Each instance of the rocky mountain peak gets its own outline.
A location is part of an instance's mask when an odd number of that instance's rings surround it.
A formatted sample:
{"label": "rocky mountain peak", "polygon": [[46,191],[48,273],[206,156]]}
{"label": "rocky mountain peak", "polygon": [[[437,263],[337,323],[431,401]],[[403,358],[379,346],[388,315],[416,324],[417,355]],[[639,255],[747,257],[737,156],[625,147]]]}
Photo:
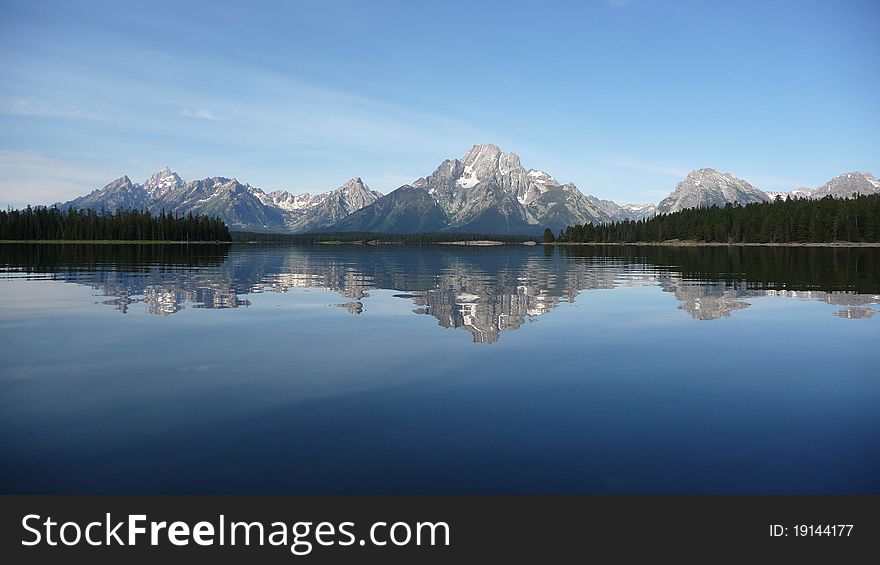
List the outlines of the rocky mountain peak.
{"label": "rocky mountain peak", "polygon": [[461,160],[462,164],[466,166],[471,166],[479,162],[497,162],[498,158],[502,153],[499,147],[493,144],[475,144]]}
{"label": "rocky mountain peak", "polygon": [[121,191],[132,191],[135,187],[140,188],[140,185],[133,183],[127,175],[123,176],[118,178],[109,183],[102,188],[93,192],[93,194],[109,194]]}
{"label": "rocky mountain peak", "polygon": [[872,194],[880,192],[880,182],[872,175],[854,171],[837,176],[818,188],[813,192],[812,196],[816,198],[821,198],[828,195],[838,198],[846,198],[850,197],[854,194]]}
{"label": "rocky mountain peak", "polygon": [[711,168],[702,168],[690,172],[685,179],[678,184],[673,192],[658,205],[658,211],[665,213],[674,212],[689,208],[720,206],[735,202],[742,204],[767,201],[771,198],[766,193],[754,187],[747,182],[728,173],[723,173]]}
{"label": "rocky mountain peak", "polygon": [[129,176],[125,175],[107,184],[102,189],[97,189],[86,195],[58,205],[62,209],[70,208],[104,210],[112,212],[121,209],[142,209],[147,205],[148,197],[142,185],[131,182]]}
{"label": "rocky mountain peak", "polygon": [[512,174],[525,172],[517,155],[513,153],[504,153],[498,146],[491,144],[476,144],[460,161],[464,167],[459,184],[465,187],[471,187],[482,181],[491,179],[497,176],[506,176]]}
{"label": "rocky mountain peak", "polygon": [[338,188],[328,194],[326,200],[333,200],[336,208],[328,215],[335,220],[339,220],[344,216],[371,204],[381,197],[380,193],[370,190],[360,177],[356,177],[351,179]]}
{"label": "rocky mountain peak", "polygon": [[712,168],[702,168],[690,171],[683,182],[687,183],[688,182],[692,183],[696,186],[700,186],[703,182],[722,182],[737,179],[728,173],[724,173]]}
{"label": "rocky mountain peak", "polygon": [[307,192],[294,195],[287,191],[278,189],[269,193],[266,195],[276,207],[289,212],[296,212],[314,205],[317,198]]}
{"label": "rocky mountain peak", "polygon": [[102,188],[58,206],[113,211],[119,209],[145,209],[178,213],[205,213],[222,217],[234,229],[265,231],[307,232],[328,229],[405,233],[415,231],[458,231],[470,233],[541,233],[546,226],[556,231],[570,225],[645,218],[682,209],[768,201],[777,195],[817,198],[828,195],[840,197],[880,192],[880,182],[872,175],[855,171],[839,175],[814,191],[804,188],[785,193],[767,193],[734,176],[709,167],[692,170],[660,204],[619,204],[583,194],[573,183],[561,183],[544,170],[524,169],[517,154],[506,153],[494,144],[476,144],[460,159],[446,159],[430,174],[385,196],[369,188],[360,177],[351,178],[339,187],[326,192],[293,194],[279,189],[267,194],[260,189],[223,176],[186,182],[167,166],[153,175],[142,185],[122,176]]}
{"label": "rocky mountain peak", "polygon": [[546,184],[559,185],[560,183],[553,177],[548,173],[544,171],[533,169],[527,170],[528,178],[534,182],[542,184]]}
{"label": "rocky mountain peak", "polygon": [[178,174],[166,166],[166,167],[152,175],[144,184],[144,187],[151,196],[155,198],[161,197],[172,190],[182,187],[185,183]]}
{"label": "rocky mountain peak", "polygon": [[369,191],[369,189],[360,177],[356,177],[349,180],[342,185],[336,190],[349,193],[350,192],[358,192]]}
{"label": "rocky mountain peak", "polygon": [[439,229],[476,233],[539,233],[545,227],[562,228],[568,225],[607,221],[611,219],[586,198],[574,184],[561,184],[548,173],[538,170],[525,170],[516,154],[504,152],[495,144],[476,144],[460,159],[446,159],[429,176],[417,179],[406,190],[402,187],[386,196],[375,204],[352,215],[339,227],[349,230],[389,229],[396,232],[403,230],[404,222],[397,218],[405,218],[407,230],[413,225],[427,226],[415,220],[417,215],[428,215]]}

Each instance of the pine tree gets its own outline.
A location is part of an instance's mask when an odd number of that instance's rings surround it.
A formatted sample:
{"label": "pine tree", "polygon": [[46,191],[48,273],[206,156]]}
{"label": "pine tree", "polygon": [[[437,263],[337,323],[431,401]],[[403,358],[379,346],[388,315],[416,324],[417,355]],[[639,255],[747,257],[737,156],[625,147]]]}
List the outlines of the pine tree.
{"label": "pine tree", "polygon": [[752,242],[828,242],[836,240],[875,242],[880,235],[880,194],[845,199],[836,199],[830,196],[817,200],[802,198],[777,199],[768,203],[756,203],[743,206],[736,204],[719,207],[688,209],[669,214],[661,214],[644,221],[625,221],[595,225],[571,226],[560,232],[557,241],[576,242],[612,242],[625,243],[641,241],[655,242],[673,239],[682,239],[715,242],[747,243]]}

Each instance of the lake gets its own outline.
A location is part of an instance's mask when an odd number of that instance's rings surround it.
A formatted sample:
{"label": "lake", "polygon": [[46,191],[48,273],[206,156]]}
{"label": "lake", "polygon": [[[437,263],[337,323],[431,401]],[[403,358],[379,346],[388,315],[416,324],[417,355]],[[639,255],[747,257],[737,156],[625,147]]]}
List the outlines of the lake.
{"label": "lake", "polygon": [[880,493],[880,250],[855,248],[615,247],[302,246],[238,244],[230,246],[0,245],[0,483],[3,493],[669,493]]}

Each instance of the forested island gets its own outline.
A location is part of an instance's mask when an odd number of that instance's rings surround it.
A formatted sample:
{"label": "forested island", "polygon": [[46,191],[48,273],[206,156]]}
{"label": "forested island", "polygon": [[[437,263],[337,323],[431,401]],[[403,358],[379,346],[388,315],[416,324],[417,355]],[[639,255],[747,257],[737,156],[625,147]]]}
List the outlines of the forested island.
{"label": "forested island", "polygon": [[658,216],[645,220],[569,226],[556,236],[549,229],[544,232],[544,243],[656,243],[674,241],[741,244],[831,243],[835,242],[868,243],[880,243],[880,194],[843,199],[828,196],[821,199],[791,198],[745,205],[729,204],[723,207],[695,208]]}
{"label": "forested island", "polygon": [[10,209],[0,212],[0,241],[29,241],[88,242],[114,241],[119,242],[230,242],[232,238],[227,225],[219,218],[190,214],[177,216],[163,212],[155,216],[148,211],[130,210],[118,210],[114,213],[98,212],[90,209],[82,210],[76,209],[60,210],[54,207],[28,207],[21,210]]}

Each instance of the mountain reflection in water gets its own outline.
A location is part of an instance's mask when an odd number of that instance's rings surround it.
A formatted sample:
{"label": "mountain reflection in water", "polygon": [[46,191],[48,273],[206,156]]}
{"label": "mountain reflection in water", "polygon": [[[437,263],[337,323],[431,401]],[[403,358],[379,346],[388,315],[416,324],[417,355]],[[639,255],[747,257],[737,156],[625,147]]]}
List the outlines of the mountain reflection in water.
{"label": "mountain reflection in water", "polygon": [[242,244],[229,246],[8,245],[0,248],[0,278],[57,280],[90,286],[109,298],[101,302],[127,314],[142,303],[147,313],[168,316],[185,308],[222,309],[251,306],[248,295],[301,288],[333,291],[348,299],[334,304],[355,315],[369,315],[369,292],[375,289],[395,290],[397,298],[412,303],[412,313],[434,316],[442,327],[466,329],[477,343],[496,343],[503,331],[512,331],[554,309],[561,302],[574,302],[582,291],[638,286],[654,286],[675,296],[679,308],[696,320],[718,320],[750,306],[750,300],[765,297],[818,301],[841,307],[833,313],[838,318],[856,319],[872,317],[880,300],[880,250],[859,248],[623,247],[560,247],[544,249],[510,245],[490,248],[378,246],[299,246]]}

